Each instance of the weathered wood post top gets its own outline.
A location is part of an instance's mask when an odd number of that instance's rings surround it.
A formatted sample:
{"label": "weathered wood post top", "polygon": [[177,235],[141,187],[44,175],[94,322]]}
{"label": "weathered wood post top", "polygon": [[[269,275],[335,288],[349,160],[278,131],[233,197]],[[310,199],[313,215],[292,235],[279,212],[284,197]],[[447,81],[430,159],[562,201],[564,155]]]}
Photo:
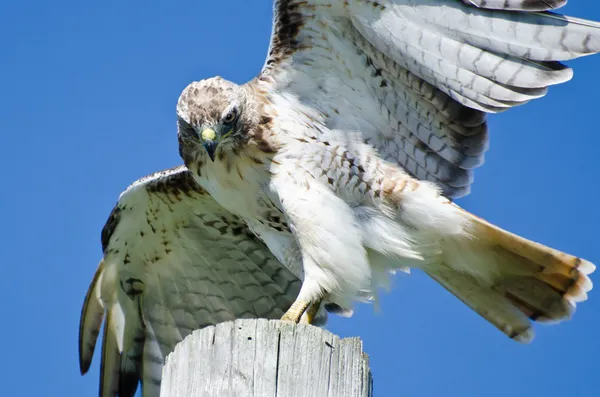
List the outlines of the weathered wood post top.
{"label": "weathered wood post top", "polygon": [[357,338],[342,339],[324,329],[308,325],[261,319],[246,319],[227,322],[195,331],[178,344],[173,352],[166,357],[160,397],[370,397],[372,393],[372,378],[368,363],[368,357],[363,353],[361,340]]}

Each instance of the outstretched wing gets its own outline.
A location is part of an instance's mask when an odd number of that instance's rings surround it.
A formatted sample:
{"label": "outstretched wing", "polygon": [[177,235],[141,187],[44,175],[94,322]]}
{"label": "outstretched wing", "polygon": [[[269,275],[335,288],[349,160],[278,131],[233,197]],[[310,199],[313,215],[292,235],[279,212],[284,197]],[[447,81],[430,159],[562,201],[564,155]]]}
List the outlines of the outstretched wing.
{"label": "outstretched wing", "polygon": [[178,167],[143,178],[132,185],[121,195],[102,232],[104,256],[92,281],[81,313],[79,350],[81,373],[88,371],[101,325],[105,316],[101,368],[100,396],[133,396],[141,380],[143,396],[158,396],[164,359],[184,337],[196,329],[238,318],[280,318],[297,296],[301,282],[275,259],[263,243],[258,240],[239,219],[225,210],[195,183],[192,176],[185,167]]}
{"label": "outstretched wing", "polygon": [[266,91],[282,100],[296,101],[314,108],[329,129],[359,132],[363,141],[369,142],[386,160],[400,165],[417,178],[436,182],[451,199],[465,195],[470,191],[473,169],[482,164],[488,145],[486,113],[500,112],[545,95],[549,86],[569,81],[573,71],[559,62],[600,51],[600,24],[544,11],[565,5],[565,0],[389,0],[370,1],[358,0],[280,0],[275,2],[273,31],[268,56],[259,79],[266,84]]}

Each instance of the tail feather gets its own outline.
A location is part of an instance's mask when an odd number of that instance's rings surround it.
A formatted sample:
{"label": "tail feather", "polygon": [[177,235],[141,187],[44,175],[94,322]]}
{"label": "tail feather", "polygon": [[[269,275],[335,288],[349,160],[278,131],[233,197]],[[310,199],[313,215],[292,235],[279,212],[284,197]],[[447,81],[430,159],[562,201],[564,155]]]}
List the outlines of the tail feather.
{"label": "tail feather", "polygon": [[522,310],[531,320],[541,322],[555,322],[570,319],[575,309],[575,303],[564,297],[562,292],[555,289],[540,279],[533,277],[526,277],[518,276],[502,278],[493,288],[501,293],[511,302]]}
{"label": "tail feather", "polygon": [[474,227],[474,234],[480,239],[486,240],[494,244],[501,255],[506,256],[514,256],[514,260],[518,261],[522,263],[532,270],[547,274],[558,274],[574,278],[577,274],[589,275],[595,270],[595,266],[591,263],[582,259],[532,241],[519,236],[502,229],[463,210],[462,211],[471,221],[471,223]]}
{"label": "tail feather", "polygon": [[531,324],[526,313],[521,310],[496,291],[483,285],[474,277],[468,274],[456,271],[448,267],[437,267],[426,269],[426,273],[453,294],[464,303],[512,339],[524,343],[530,342],[533,338],[534,333]]}
{"label": "tail feather", "polygon": [[424,268],[428,274],[473,309],[513,339],[526,343],[533,337],[530,321],[552,323],[570,319],[578,302],[585,301],[593,285],[588,275],[595,270],[595,266],[587,261],[515,235],[473,215],[452,203],[466,221],[470,237],[459,236],[446,239],[443,245],[441,263]]}

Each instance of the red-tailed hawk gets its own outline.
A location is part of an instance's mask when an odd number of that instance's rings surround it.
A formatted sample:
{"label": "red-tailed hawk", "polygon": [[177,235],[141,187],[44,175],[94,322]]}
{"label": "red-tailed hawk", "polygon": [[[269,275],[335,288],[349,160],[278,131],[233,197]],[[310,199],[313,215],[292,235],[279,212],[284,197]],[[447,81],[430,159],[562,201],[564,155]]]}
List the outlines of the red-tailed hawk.
{"label": "red-tailed hawk", "polygon": [[419,267],[509,337],[525,343],[533,339],[532,321],[553,322],[568,319],[593,286],[588,276],[595,268],[592,263],[509,233],[461,209],[450,200],[468,194],[474,169],[482,164],[489,140],[485,114],[500,112],[545,95],[549,86],[569,81],[573,71],[559,62],[600,51],[600,24],[547,12],[567,1],[505,0],[468,1],[452,0],[281,0],[275,1],[273,33],[267,59],[259,77],[241,86],[217,77],[189,84],[177,104],[179,151],[187,168],[177,168],[138,182],[123,193],[103,232],[104,258],[91,285],[82,314],[80,346],[81,372],[87,372],[101,323],[106,316],[103,342],[101,396],[132,396],[141,380],[144,396],[158,396],[163,359],[185,335],[198,328],[237,317],[262,317],[323,323],[326,309],[350,315],[353,302],[372,299],[394,271]]}

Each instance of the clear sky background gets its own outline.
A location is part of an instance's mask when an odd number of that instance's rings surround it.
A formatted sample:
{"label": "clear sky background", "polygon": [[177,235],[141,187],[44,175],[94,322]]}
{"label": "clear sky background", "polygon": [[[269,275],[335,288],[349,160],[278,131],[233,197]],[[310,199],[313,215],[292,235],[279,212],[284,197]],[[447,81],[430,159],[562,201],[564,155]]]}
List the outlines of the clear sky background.
{"label": "clear sky background", "polygon": [[[79,376],[77,353],[78,320],[84,295],[101,256],[100,231],[121,191],[132,181],[151,172],[179,164],[175,125],[175,105],[180,92],[189,82],[218,74],[241,84],[255,76],[262,66],[271,29],[271,2],[267,0],[238,1],[96,2],[4,1],[0,7],[0,165],[3,171],[0,198],[2,211],[0,281],[0,323],[2,396],[95,396],[98,390],[99,354],[87,376]],[[580,306],[573,320],[558,326],[537,326],[537,338],[532,345],[519,345],[504,336],[424,275],[417,272],[396,279],[393,292],[383,296],[382,313],[374,313],[371,306],[360,306],[352,319],[332,318],[329,328],[341,336],[361,336],[371,360],[376,396],[600,396],[600,291],[592,291],[589,301]],[[486,164],[477,172],[472,194],[458,202],[469,210],[516,233],[599,263],[600,185],[599,168],[600,56],[573,61],[575,76],[571,82],[552,89],[547,97],[490,119],[492,141]],[[600,6],[593,1],[575,0],[563,12],[600,21]]]}

